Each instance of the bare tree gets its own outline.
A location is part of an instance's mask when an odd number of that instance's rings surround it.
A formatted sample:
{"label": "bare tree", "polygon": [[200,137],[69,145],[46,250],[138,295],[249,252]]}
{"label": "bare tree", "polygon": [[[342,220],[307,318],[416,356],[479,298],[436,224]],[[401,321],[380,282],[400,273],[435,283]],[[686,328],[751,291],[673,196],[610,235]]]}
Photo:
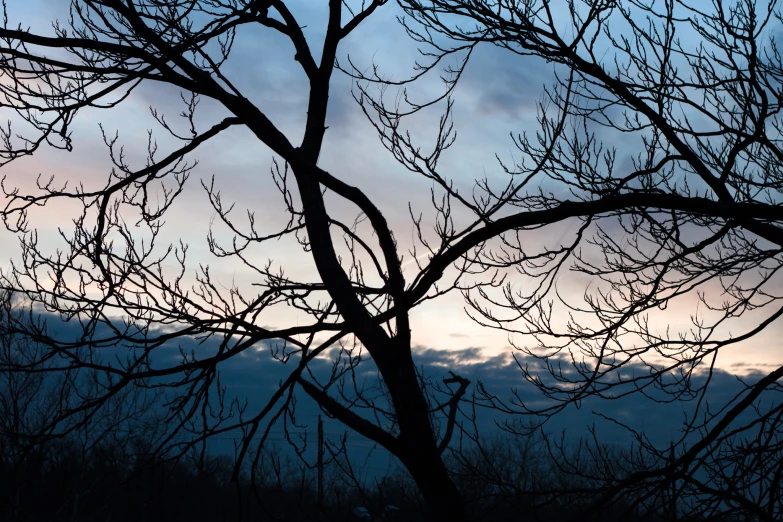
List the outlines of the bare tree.
{"label": "bare tree", "polygon": [[[72,0],[69,19],[54,25],[52,34],[35,34],[6,20],[2,30],[3,107],[15,120],[2,130],[5,164],[49,146],[73,150],[71,131],[78,111],[116,108],[142,83],[163,83],[182,90],[184,130],[154,109],[150,112],[174,145],[164,154],[150,135],[144,165],[134,166],[114,134],[103,134],[114,169],[103,187],[71,187],[59,179],[39,180],[36,190],[5,186],[4,224],[21,237],[22,257],[2,278],[4,287],[25,293],[33,307],[79,323],[81,335],[66,340],[30,323],[12,322],[10,330],[45,345],[72,369],[96,368],[108,375],[103,398],[142,381],[169,389],[172,436],[160,444],[183,454],[215,434],[243,429],[235,474],[248,455],[258,455],[274,424],[291,425],[296,386],[346,426],[391,451],[409,471],[436,520],[465,521],[466,512],[441,457],[453,434],[459,403],[470,383],[457,375],[445,380],[446,401],[430,402],[415,367],[411,347],[410,309],[452,291],[463,291],[477,322],[515,334],[536,335],[540,345],[526,354],[542,359],[550,379],[522,365],[523,375],[555,403],[538,414],[550,415],[586,398],[660,389],[700,404],[684,431],[701,435],[696,443],[685,435],[665,451],[650,446],[660,464],[605,486],[606,501],[644,483],[650,496],[685,483],[700,495],[720,491],[720,505],[736,505],[763,517],[777,517],[780,469],[746,486],[737,476],[701,475],[719,445],[734,437],[759,443],[728,445],[768,466],[780,456],[766,431],[777,433],[777,402],[744,423],[742,415],[776,386],[782,367],[754,383],[717,413],[701,402],[710,380],[693,387],[692,375],[701,367],[709,371],[719,351],[746,341],[780,322],[779,269],[783,242],[779,135],[780,57],[773,38],[775,1],[762,9],[748,0],[699,11],[679,2],[523,2],[500,0],[399,0],[409,16],[403,22],[428,59],[405,84],[421,80],[452,57],[442,96],[417,102],[404,95],[388,106],[382,94],[390,84],[382,75],[343,66],[357,81],[356,96],[396,161],[433,182],[434,234],[414,215],[416,272],[405,274],[395,238],[380,208],[360,189],[317,164],[324,145],[330,84],[341,43],[387,1],[329,1],[321,49],[314,53],[291,4],[280,0]],[[559,80],[542,101],[536,136],[521,134],[515,141],[524,158],[516,164],[501,164],[508,181],[499,187],[482,178],[471,193],[460,192],[438,165],[456,137],[449,117],[454,93],[475,46],[490,42],[518,55],[535,55],[554,63]],[[187,262],[187,245],[166,245],[160,232],[196,165],[186,157],[228,130],[243,129],[277,157],[270,172],[288,214],[280,230],[266,230],[250,210],[247,221],[238,220],[214,183],[203,183],[213,210],[233,239],[211,231],[207,239],[213,257],[234,259],[256,274],[252,288],[223,287],[205,264]],[[266,108],[238,89],[226,65],[234,46],[253,27],[286,37],[309,87],[303,136],[294,137],[273,123]],[[218,370],[228,360],[274,340],[284,344],[275,355],[293,368],[265,406],[253,412],[227,394]],[[58,200],[74,201],[83,208],[53,254],[39,239],[31,222],[37,208]],[[256,262],[279,238],[296,238],[318,273],[311,281],[292,278],[273,262]],[[425,152],[405,130],[406,117],[442,105],[446,108],[431,152]],[[653,312],[698,295],[701,309],[689,330],[674,333],[655,325]],[[570,267],[600,281],[579,303],[557,292],[556,278]],[[366,352],[379,372],[384,389],[367,389],[351,378]],[[630,159],[600,142],[598,130],[638,139],[639,153]],[[547,247],[535,231],[570,220],[577,226],[566,243]],[[314,357],[331,352],[334,371],[323,381],[307,370]],[[203,344],[172,362],[165,349],[195,337]],[[526,405],[485,395],[486,403],[512,413],[530,412]],[[282,307],[297,312],[297,321],[278,325],[266,320]],[[623,369],[638,360],[650,365],[645,375],[623,374]],[[101,397],[88,397],[73,412],[91,411],[101,405]],[[689,46],[677,39],[678,31],[690,31],[699,42]],[[201,99],[220,110],[196,117]],[[748,502],[746,492],[761,487],[763,498]],[[571,353],[570,372],[560,366],[563,353]],[[521,287],[514,288],[513,272],[525,277]],[[345,222],[346,207],[362,219]],[[96,357],[120,349],[124,357]]]}
{"label": "bare tree", "polygon": [[[133,166],[117,136],[105,131],[104,138],[114,168],[102,187],[72,186],[58,179],[42,180],[33,191],[5,185],[4,222],[21,237],[22,258],[2,276],[4,287],[24,293],[37,313],[47,312],[79,325],[79,335],[68,340],[33,324],[11,320],[9,331],[40,343],[49,349],[31,368],[57,355],[69,369],[97,368],[107,376],[104,392],[70,409],[74,412],[95,411],[107,398],[140,381],[168,389],[172,437],[161,442],[173,459],[216,434],[244,430],[235,473],[256,444],[263,445],[274,422],[293,423],[293,388],[298,385],[328,413],[397,456],[416,481],[435,518],[454,521],[465,519],[459,496],[440,457],[452,429],[437,434],[430,423],[433,408],[453,425],[456,400],[430,406],[422,390],[412,357],[409,309],[424,299],[444,269],[467,249],[457,249],[429,267],[412,285],[406,284],[395,239],[381,211],[361,190],[317,166],[324,140],[330,84],[339,44],[387,0],[348,3],[330,0],[321,49],[315,53],[289,4],[281,0],[109,1],[73,0],[68,20],[54,23],[52,34],[36,34],[6,19],[2,30],[3,108],[15,120],[3,129],[3,163],[8,163],[48,147],[74,149],[70,131],[79,110],[117,107],[143,82],[168,84],[182,90],[184,131],[153,108],[151,114],[176,145],[163,155],[151,135],[144,165]],[[194,267],[186,262],[187,245],[157,245],[165,218],[196,165],[185,158],[205,143],[232,128],[243,128],[277,156],[271,173],[289,216],[281,230],[262,231],[251,212],[246,223],[237,222],[214,184],[204,183],[213,210],[235,238],[225,241],[217,232],[208,236],[209,251],[217,258],[229,257],[247,265],[257,278],[252,288],[222,287],[204,264]],[[247,94],[239,92],[225,68],[233,45],[250,26],[287,37],[309,85],[304,136],[287,136]],[[240,400],[232,400],[219,380],[220,363],[271,340],[284,343],[277,356],[293,369],[262,410],[249,412]],[[51,254],[28,221],[34,209],[57,200],[75,201],[83,207],[69,232],[63,231],[59,251]],[[316,280],[294,280],[273,263],[256,263],[258,247],[285,237],[296,237],[316,267]],[[386,386],[380,394],[344,388],[344,395],[331,395],[329,386],[352,371],[367,351]],[[329,381],[320,383],[307,373],[309,362],[337,344],[342,348]],[[340,198],[335,207],[349,206],[368,220],[369,227],[343,223],[326,207],[325,190]],[[184,338],[200,340],[204,345],[175,361],[159,353]],[[222,109],[226,116],[204,127],[195,112],[204,98]],[[281,306],[297,311],[300,319],[290,324],[268,326],[266,317]],[[334,233],[348,242],[347,255],[341,255]],[[452,393],[459,397],[467,386],[453,381]]]}
{"label": "bare tree", "polygon": [[[698,2],[672,0],[624,1],[401,0],[410,36],[423,44],[432,58],[420,73],[425,76],[439,60],[459,53],[465,61],[479,44],[495,45],[506,52],[508,68],[538,57],[552,64],[555,80],[539,106],[539,130],[512,136],[522,160],[500,165],[510,176],[506,185],[477,184],[478,197],[471,199],[453,189],[448,174],[437,167],[438,154],[424,155],[403,130],[404,114],[421,110],[427,103],[390,106],[368,88],[383,78],[350,72],[365,82],[361,99],[388,147],[408,168],[432,179],[450,201],[477,216],[475,230],[441,236],[449,253],[474,235],[496,240],[473,258],[474,271],[517,271],[525,277],[494,288],[465,289],[473,318],[485,326],[537,340],[532,347],[520,343],[522,375],[550,401],[541,408],[484,394],[486,402],[511,413],[533,413],[547,417],[592,397],[614,399],[636,392],[657,401],[693,403],[679,433],[667,447],[659,447],[628,425],[646,456],[621,475],[608,480],[596,469],[593,479],[604,503],[630,497],[634,502],[668,506],[670,516],[696,513],[776,520],[781,516],[780,490],[783,464],[780,442],[782,405],[779,396],[783,366],[747,377],[742,390],[724,405],[709,404],[706,398],[719,354],[749,346],[781,330],[783,249],[783,150],[781,146],[782,59],[776,38],[781,31],[780,3],[750,0]],[[569,219],[574,227],[562,243],[548,248],[525,230]],[[563,290],[573,272],[592,280],[581,296]],[[690,319],[683,328],[668,324],[666,309]],[[463,70],[461,65],[449,79],[454,89]]]}

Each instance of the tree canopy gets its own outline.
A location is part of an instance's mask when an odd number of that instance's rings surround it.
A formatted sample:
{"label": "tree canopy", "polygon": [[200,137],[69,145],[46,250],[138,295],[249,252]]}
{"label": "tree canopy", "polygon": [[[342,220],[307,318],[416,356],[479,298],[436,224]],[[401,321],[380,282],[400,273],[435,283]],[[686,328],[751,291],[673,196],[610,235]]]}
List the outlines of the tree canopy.
{"label": "tree canopy", "polygon": [[[303,4],[284,0],[71,0],[69,15],[42,32],[6,16],[0,35],[1,104],[10,121],[0,129],[3,169],[50,147],[71,152],[75,169],[88,164],[72,134],[83,114],[111,114],[151,83],[181,90],[181,120],[168,118],[169,107],[149,107],[156,129],[143,138],[137,155],[107,125],[100,127],[112,170],[100,184],[74,183],[68,173],[39,177],[35,186],[5,183],[4,224],[20,240],[21,254],[0,276],[2,287],[32,309],[79,324],[77,336],[58,337],[46,323],[9,313],[5,331],[45,347],[35,357],[3,365],[8,372],[93,370],[101,388],[70,408],[74,415],[98,413],[114,395],[132,386],[165,388],[171,434],[156,450],[172,458],[217,434],[242,429],[235,470],[261,451],[273,424],[294,422],[294,389],[301,389],[330,416],[391,452],[411,474],[434,520],[467,521],[464,505],[442,457],[462,427],[461,406],[488,407],[534,419],[530,429],[589,397],[615,399],[627,393],[646,393],[651,400],[694,401],[697,406],[672,445],[661,449],[636,432],[638,454],[622,473],[607,476],[599,464],[588,470],[603,506],[633,492],[636,505],[663,512],[742,513],[761,519],[778,519],[783,461],[778,444],[783,403],[776,399],[783,365],[748,383],[729,405],[715,410],[703,399],[711,381],[693,378],[712,371],[720,353],[746,346],[782,326],[783,172],[780,125],[783,71],[776,39],[781,23],[777,2],[715,0],[696,7],[676,0],[624,1],[398,0],[401,24],[422,55],[402,80],[389,79],[382,63],[368,66],[351,60],[351,36],[392,6],[387,0],[327,1],[318,32],[302,26]],[[449,156],[459,157],[464,146],[457,138],[460,83],[478,47],[500,47],[510,69],[543,60],[554,74],[537,99],[537,126],[510,130],[514,156],[489,166],[503,176],[476,176],[473,187],[462,187]],[[534,405],[493,395],[454,372],[434,392],[425,385],[415,363],[412,310],[452,293],[463,293],[468,317],[484,327],[507,332],[520,354],[520,378],[537,387],[545,400]],[[241,285],[214,276],[207,262],[164,234],[175,219],[188,219],[176,202],[199,169],[196,159],[216,139],[238,132],[275,156],[265,183],[280,193],[279,215],[260,202],[240,218],[215,181],[203,178],[204,212],[215,213],[215,226],[204,234],[211,263],[229,260],[253,273],[252,283]],[[432,217],[429,221],[412,209],[409,228],[396,231],[368,188],[318,161],[328,144],[330,93],[336,74],[353,79],[353,96],[395,164],[431,182]],[[283,127],[270,116],[276,102],[239,87],[243,74],[270,76],[263,53],[237,68],[231,54],[260,31],[275,34],[293,51],[306,93],[302,130]],[[258,412],[227,396],[220,365],[271,342],[292,371]],[[35,216],[60,200],[77,209],[55,239],[40,240]],[[296,242],[311,271],[296,276],[275,258],[280,241]],[[367,363],[376,367],[382,386],[367,390],[353,377]],[[329,353],[335,364],[326,381],[309,372],[307,363]],[[435,136],[426,146],[415,128],[428,115],[437,122]],[[190,338],[201,346],[172,358],[160,355]],[[573,228],[554,243],[546,234],[565,223]],[[439,89],[412,92],[435,76],[442,80]],[[667,325],[666,309],[691,319]],[[407,253],[397,238],[413,234]],[[649,371],[630,372],[639,363]]]}

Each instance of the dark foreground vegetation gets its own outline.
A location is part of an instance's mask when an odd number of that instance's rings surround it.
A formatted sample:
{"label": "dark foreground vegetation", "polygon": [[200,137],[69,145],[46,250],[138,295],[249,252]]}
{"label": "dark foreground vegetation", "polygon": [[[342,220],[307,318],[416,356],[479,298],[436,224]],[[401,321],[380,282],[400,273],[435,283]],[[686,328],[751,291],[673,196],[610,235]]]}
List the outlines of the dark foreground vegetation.
{"label": "dark foreground vegetation", "polygon": [[[124,448],[101,443],[88,448],[75,441],[61,441],[20,454],[12,450],[12,441],[3,437],[0,470],[0,520],[22,522],[109,521],[118,522],[165,521],[169,522],[266,521],[357,521],[364,520],[401,521],[429,521],[414,483],[401,472],[358,488],[351,478],[335,473],[329,474],[323,506],[318,507],[316,474],[284,450],[263,455],[252,483],[247,472],[232,483],[233,459],[226,456],[193,455],[174,462],[149,456],[141,438]],[[530,443],[519,444],[512,439],[504,439],[479,450],[465,452],[449,460],[456,481],[473,520],[500,521],[555,521],[598,520],[602,521],[739,520],[730,516],[688,516],[683,509],[679,514],[649,513],[630,499],[607,508],[594,509],[598,494],[576,486],[580,477],[559,472],[545,462],[545,454],[532,452]]]}

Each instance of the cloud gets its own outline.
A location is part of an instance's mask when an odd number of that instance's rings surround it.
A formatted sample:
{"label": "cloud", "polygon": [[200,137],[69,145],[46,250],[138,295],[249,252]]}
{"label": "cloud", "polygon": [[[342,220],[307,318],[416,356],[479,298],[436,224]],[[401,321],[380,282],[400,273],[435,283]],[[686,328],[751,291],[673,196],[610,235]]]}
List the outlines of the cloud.
{"label": "cloud", "polygon": [[[589,398],[564,409],[545,424],[545,431],[558,436],[562,431],[569,442],[590,436],[593,428],[601,442],[626,447],[632,442],[631,433],[621,425],[606,419],[613,419],[644,434],[653,444],[664,447],[681,437],[684,424],[695,412],[696,401],[661,402],[668,396],[658,388],[647,392],[656,401],[637,392],[621,397],[622,392],[632,390],[630,385],[617,390],[613,400]],[[519,367],[527,365],[532,371],[538,367],[538,361],[510,351],[492,354],[478,347],[449,350],[438,350],[419,346],[414,349],[414,361],[426,382],[443,387],[443,379],[454,373],[470,380],[469,394],[477,391],[480,384],[488,393],[509,404],[524,405],[533,409],[551,404],[534,386],[524,380]],[[273,352],[282,348],[282,343],[272,340],[258,343],[255,347],[219,363],[220,383],[225,387],[228,400],[235,399],[248,406],[245,414],[248,419],[257,414],[298,363],[296,355],[285,365],[271,357]],[[328,416],[297,387],[295,425],[288,419],[287,429],[296,437],[305,435],[313,442],[319,414],[325,420],[326,439],[337,444],[346,430],[345,426]],[[734,402],[746,387],[765,376],[758,371],[746,374],[743,381],[726,371],[713,370],[705,399],[712,412]],[[216,352],[220,339],[216,337],[200,340],[183,336],[157,349],[153,352],[151,367],[156,368],[178,364],[181,352],[202,360]],[[348,437],[348,450],[367,480],[386,474],[398,464],[391,456],[357,434]],[[500,427],[526,421],[528,416],[503,414],[500,410],[478,406],[475,426],[484,440],[504,435]],[[375,365],[368,358],[356,370],[355,381],[377,400],[380,407],[387,407]],[[64,341],[81,337],[80,325],[74,321],[64,322],[53,316],[46,316],[50,332]],[[332,371],[338,351],[334,350],[328,356],[315,359],[310,364],[308,378],[326,382]],[[213,452],[232,453],[241,435],[237,432],[227,432],[212,440],[210,447]],[[94,350],[105,361],[122,361],[134,352],[133,345]],[[284,452],[292,451],[285,444],[283,426],[279,424],[272,428],[272,441]],[[639,364],[625,367],[624,375],[646,376],[650,370]],[[706,383],[707,375],[693,376],[692,385],[696,388]],[[448,398],[430,389],[432,398],[440,402]],[[304,457],[314,459],[314,444],[310,444]],[[754,413],[746,412],[736,422],[748,421]],[[110,332],[100,327],[94,335],[98,338]],[[360,414],[374,421],[368,410],[356,410]],[[539,372],[544,382],[552,382],[545,372]],[[346,380],[348,394],[352,390],[353,379]],[[336,389],[333,385],[328,392],[336,397]],[[569,369],[568,361],[563,361],[564,371]],[[779,400],[770,396],[765,402]],[[171,392],[184,393],[183,388]],[[462,422],[470,420],[461,415]]]}
{"label": "cloud", "polygon": [[474,118],[490,116],[499,120],[514,131],[519,130],[520,123],[535,115],[545,85],[551,84],[555,79],[554,66],[534,57],[517,55],[503,48],[487,44],[476,49],[458,88],[458,95],[461,102],[466,102],[469,108]]}

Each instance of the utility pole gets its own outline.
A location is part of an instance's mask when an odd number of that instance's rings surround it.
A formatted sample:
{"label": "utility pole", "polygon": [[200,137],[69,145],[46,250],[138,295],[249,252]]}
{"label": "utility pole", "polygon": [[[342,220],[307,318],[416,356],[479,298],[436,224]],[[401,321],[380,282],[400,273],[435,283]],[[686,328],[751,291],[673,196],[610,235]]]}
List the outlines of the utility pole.
{"label": "utility pole", "polygon": [[318,444],[317,469],[318,507],[319,515],[322,515],[323,509],[323,473],[324,441],[324,437],[322,416],[319,413],[318,418]]}

